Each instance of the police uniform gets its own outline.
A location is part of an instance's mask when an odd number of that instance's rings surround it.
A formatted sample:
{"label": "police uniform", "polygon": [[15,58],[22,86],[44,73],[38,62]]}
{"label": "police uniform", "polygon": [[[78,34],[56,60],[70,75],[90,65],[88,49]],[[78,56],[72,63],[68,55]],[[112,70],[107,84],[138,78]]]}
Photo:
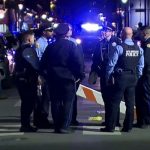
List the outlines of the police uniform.
{"label": "police uniform", "polygon": [[[103,99],[105,104],[105,111],[107,112],[108,107],[107,106],[108,102],[109,104],[109,100],[111,93],[111,86],[107,86],[105,80],[106,70],[106,66],[108,62],[109,57],[111,56],[117,45],[121,44],[121,40],[118,38],[112,35],[108,42],[106,38],[102,40],[98,43],[94,52],[93,59],[93,63],[91,68],[91,72],[97,72],[100,78],[100,86],[102,94]],[[119,127],[120,126],[119,121],[119,116],[118,114],[118,119],[116,123]],[[112,31],[113,29],[109,27],[108,27],[104,29]],[[107,114],[108,113],[105,113],[105,124],[107,121],[106,122]]]}
{"label": "police uniform", "polygon": [[41,62],[41,71],[46,71],[47,73],[47,81],[49,86],[51,103],[51,108],[52,116],[54,123],[54,128],[56,133],[61,133],[68,132],[72,117],[72,111],[73,103],[75,98],[76,90],[76,86],[75,81],[83,78],[83,69],[84,65],[83,64],[82,59],[78,51],[76,46],[73,42],[68,40],[65,36],[69,30],[69,28],[68,24],[65,24],[61,23],[63,24],[59,24],[55,31],[57,37],[55,42],[48,46],[42,57]]}
{"label": "police uniform", "polygon": [[[79,125],[79,122],[77,120],[77,95],[75,95],[75,99],[73,104],[73,108],[72,117],[71,125]],[[81,55],[82,61],[84,64],[84,59],[82,46],[75,41],[77,40],[71,37],[69,37],[68,40],[72,41],[77,47],[77,49]],[[77,90],[81,81],[80,81],[76,83],[76,90]]]}
{"label": "police uniform", "polygon": [[28,44],[24,44],[18,48],[15,55],[15,64],[16,64],[15,68],[15,72],[16,84],[21,100],[21,131],[28,131],[28,132],[32,131],[36,131],[35,129],[31,127],[30,122],[30,118],[33,111],[35,107],[36,102],[38,98],[37,95],[37,80],[38,74],[37,74],[39,67],[38,57],[37,57],[35,49]]}
{"label": "police uniform", "polygon": [[113,93],[109,103],[108,116],[107,121],[106,128],[104,128],[100,131],[104,131],[113,132],[115,128],[115,124],[117,117],[118,108],[120,104],[121,99],[122,99],[124,95],[124,98],[126,106],[126,113],[123,125],[123,127],[122,131],[127,132],[129,132],[132,128],[132,126],[134,118],[134,105],[135,89],[137,77],[138,76],[142,75],[142,71],[144,64],[143,50],[133,43],[132,39],[127,39],[120,45],[122,46],[117,46],[115,51],[109,60],[108,65],[106,69],[106,81],[108,84],[111,75],[114,71],[114,84],[112,89]]}
{"label": "police uniform", "polygon": [[[39,95],[39,100],[37,104],[34,122],[34,126],[35,125],[39,128],[50,128],[50,124],[48,119],[49,113],[49,104],[50,98],[48,88],[48,86],[46,82],[41,86],[41,95]],[[38,45],[36,49],[37,55],[39,59],[40,61],[41,59],[41,58],[45,50],[49,43],[49,39],[44,36],[41,36],[36,42]],[[52,32],[52,28],[43,28],[41,29],[43,32],[46,31]]]}
{"label": "police uniform", "polygon": [[143,43],[144,55],[144,63],[143,76],[139,79],[136,91],[136,100],[137,116],[137,122],[136,126],[142,128],[144,128],[150,125],[150,38],[149,38]]}

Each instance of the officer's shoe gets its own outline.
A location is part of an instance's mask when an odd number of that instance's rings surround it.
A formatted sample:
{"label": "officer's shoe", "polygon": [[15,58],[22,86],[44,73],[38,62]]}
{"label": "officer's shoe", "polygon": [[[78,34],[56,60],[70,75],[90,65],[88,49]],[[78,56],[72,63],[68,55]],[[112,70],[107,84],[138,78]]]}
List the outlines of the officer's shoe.
{"label": "officer's shoe", "polygon": [[71,122],[71,125],[74,126],[78,126],[79,124],[80,123],[76,120],[75,120]]}
{"label": "officer's shoe", "polygon": [[116,124],[117,127],[121,127],[122,125],[119,123]]}
{"label": "officer's shoe", "polygon": [[38,129],[36,127],[30,126],[24,127],[26,126],[22,126],[20,129],[20,132],[36,132]]}
{"label": "officer's shoe", "polygon": [[137,123],[133,125],[133,127],[138,128],[145,129],[149,127],[149,125],[145,124],[139,124]]}
{"label": "officer's shoe", "polygon": [[69,128],[70,129],[62,129],[59,131],[63,134],[69,134],[74,132],[74,130],[73,130]]}
{"label": "officer's shoe", "polygon": [[66,134],[73,133],[75,131],[70,128],[65,129],[61,128],[63,129],[56,129],[55,128],[54,133],[62,134]]}
{"label": "officer's shoe", "polygon": [[107,123],[104,122],[100,123],[100,126],[106,126],[106,124]]}
{"label": "officer's shoe", "polygon": [[103,132],[114,132],[114,129],[105,128],[101,128],[100,131]]}
{"label": "officer's shoe", "polygon": [[123,127],[121,131],[122,132],[129,132],[127,133],[131,132],[132,129],[128,129]]}
{"label": "officer's shoe", "polygon": [[[107,123],[103,122],[99,125],[102,126],[106,126],[106,124]],[[118,127],[121,127],[121,124],[119,122],[115,125]]]}

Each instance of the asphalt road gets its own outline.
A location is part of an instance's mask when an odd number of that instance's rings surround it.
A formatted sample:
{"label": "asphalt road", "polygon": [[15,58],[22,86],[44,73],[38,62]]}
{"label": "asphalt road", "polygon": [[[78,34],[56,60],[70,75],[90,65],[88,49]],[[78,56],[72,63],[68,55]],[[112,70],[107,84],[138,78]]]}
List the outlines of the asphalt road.
{"label": "asphalt road", "polygon": [[[74,132],[70,134],[57,134],[53,133],[53,129],[41,129],[36,133],[23,133],[19,132],[20,124],[20,100],[17,92],[15,88],[5,90],[4,93],[9,98],[4,100],[0,100],[0,150],[59,150],[128,150],[132,149],[141,150],[149,150],[150,144],[150,128],[144,129],[140,129],[134,128],[131,133],[124,133],[120,132],[121,128],[116,128],[116,131],[113,133],[102,133],[99,129],[101,128],[100,123],[103,121],[95,121],[89,120],[89,117],[100,116],[104,119],[104,107],[97,104],[93,102],[91,102],[79,97],[78,100],[78,120],[80,123],[80,125],[72,128]],[[88,85],[87,78],[83,82],[83,84],[95,89],[99,89],[98,83],[94,86]],[[86,67],[87,77],[89,70],[90,66],[90,62],[86,62]],[[123,122],[124,115],[122,114],[120,118],[120,122]],[[51,115],[50,113],[49,119],[52,123]]]}

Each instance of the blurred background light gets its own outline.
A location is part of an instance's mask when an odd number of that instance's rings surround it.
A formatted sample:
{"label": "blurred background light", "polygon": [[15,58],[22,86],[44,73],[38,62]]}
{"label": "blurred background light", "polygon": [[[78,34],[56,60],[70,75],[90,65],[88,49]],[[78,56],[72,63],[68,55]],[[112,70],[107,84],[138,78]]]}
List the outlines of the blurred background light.
{"label": "blurred background light", "polygon": [[81,39],[77,38],[76,40],[77,44],[81,44],[82,40],[81,42]]}
{"label": "blurred background light", "polygon": [[126,2],[127,4],[128,0],[121,0],[121,2],[125,4]]}
{"label": "blurred background light", "polygon": [[82,24],[81,27],[85,30],[89,32],[96,32],[101,29],[102,29],[102,26],[99,26],[99,24],[91,23],[84,23],[86,24]]}

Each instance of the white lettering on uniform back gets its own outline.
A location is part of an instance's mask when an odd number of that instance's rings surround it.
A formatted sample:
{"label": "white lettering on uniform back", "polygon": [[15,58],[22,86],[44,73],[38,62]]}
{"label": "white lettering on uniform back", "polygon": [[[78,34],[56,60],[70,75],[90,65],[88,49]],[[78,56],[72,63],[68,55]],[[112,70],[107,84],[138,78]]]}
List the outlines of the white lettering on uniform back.
{"label": "white lettering on uniform back", "polygon": [[126,53],[126,57],[137,57],[139,55],[139,51],[131,50],[127,50]]}

